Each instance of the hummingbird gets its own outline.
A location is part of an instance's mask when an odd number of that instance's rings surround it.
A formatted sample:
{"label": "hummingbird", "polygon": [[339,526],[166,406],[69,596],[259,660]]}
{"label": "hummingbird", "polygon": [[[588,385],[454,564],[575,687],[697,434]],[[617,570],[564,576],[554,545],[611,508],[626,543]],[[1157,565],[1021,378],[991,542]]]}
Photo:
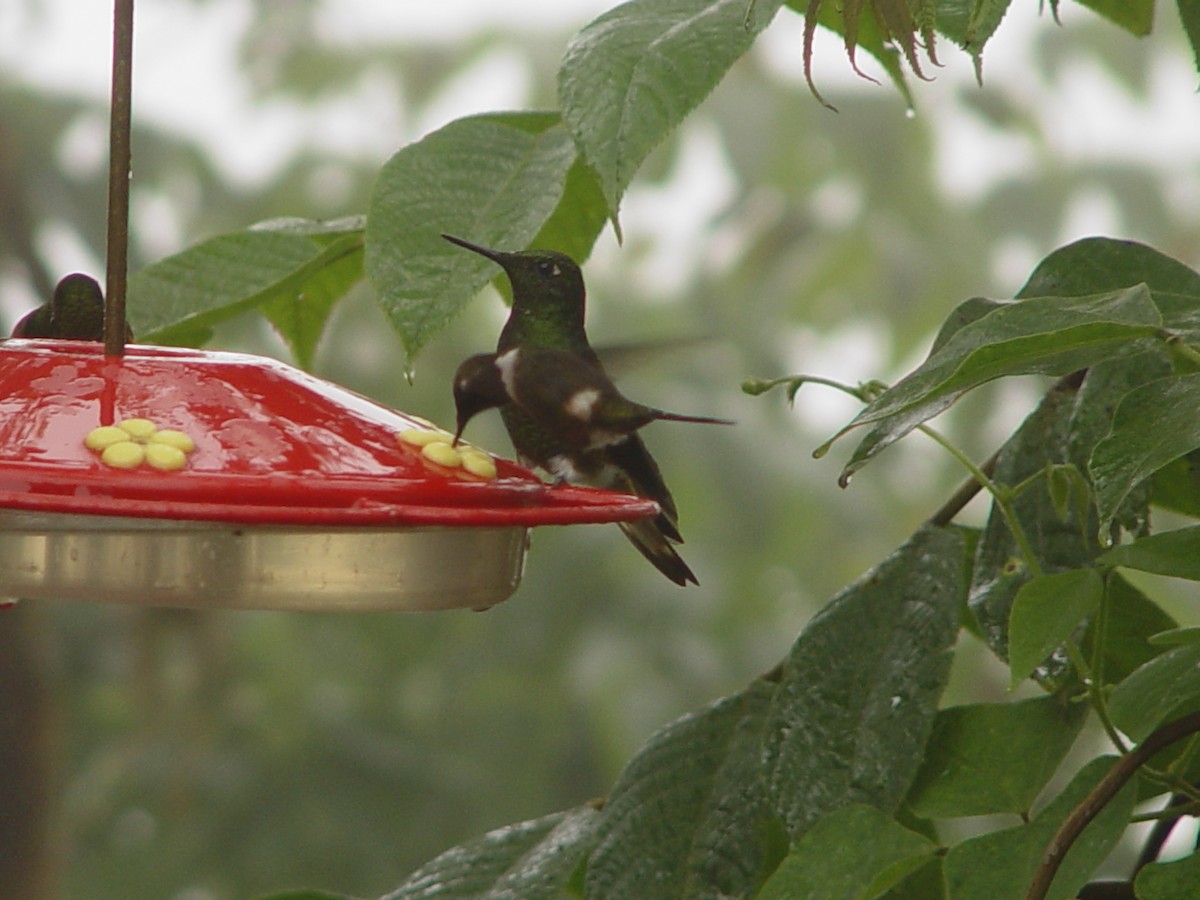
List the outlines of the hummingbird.
{"label": "hummingbird", "polygon": [[[673,546],[683,541],[677,526],[677,507],[656,463],[635,428],[615,435],[612,441],[589,448],[588,427],[581,447],[577,428],[547,428],[517,402],[510,402],[507,389],[502,396],[494,391],[486,401],[499,400],[501,415],[521,464],[540,467],[561,481],[627,492],[654,500],[661,511],[653,518],[619,524],[626,537],[661,573],[680,586],[699,581]],[[497,342],[497,358],[512,350],[547,349],[566,352],[610,382],[584,330],[586,291],[580,267],[566,254],[548,250],[502,251],[489,249],[444,233],[444,239],[493,261],[505,271],[512,288],[512,308]]]}
{"label": "hummingbird", "polygon": [[[545,431],[557,435],[572,453],[594,452],[622,440],[630,433],[656,420],[732,425],[731,420],[674,413],[637,403],[623,396],[603,370],[595,367],[568,351],[545,347],[517,346],[503,353],[476,354],[463,362],[455,374],[453,389],[457,414],[456,443],[470,419],[480,412],[513,402]],[[570,473],[571,460],[551,459],[549,471],[554,475]]]}
{"label": "hummingbird", "polygon": [[[62,278],[56,286],[51,299],[24,316],[13,329],[12,338],[53,338],[100,341],[104,339],[105,326],[104,322],[105,302],[101,288],[95,279],[81,273],[73,273]],[[126,325],[126,339],[132,341],[132,334]]]}

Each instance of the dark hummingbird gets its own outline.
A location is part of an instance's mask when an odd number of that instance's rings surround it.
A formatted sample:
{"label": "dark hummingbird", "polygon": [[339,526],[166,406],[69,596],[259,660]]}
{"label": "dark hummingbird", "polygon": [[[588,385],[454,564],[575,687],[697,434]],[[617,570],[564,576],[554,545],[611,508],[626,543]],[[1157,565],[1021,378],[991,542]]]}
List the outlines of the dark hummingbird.
{"label": "dark hummingbird", "polygon": [[[561,481],[627,492],[655,500],[661,512],[653,518],[619,524],[625,534],[638,550],[665,575],[680,586],[699,582],[673,545],[683,541],[677,525],[677,508],[659,469],[636,430],[618,433],[612,441],[589,448],[586,438],[582,448],[574,436],[579,428],[559,429],[543,425],[518,403],[508,402],[508,391],[499,404],[503,421],[521,463],[542,468]],[[571,258],[557,251],[540,250],[508,252],[492,250],[449,235],[443,237],[496,263],[504,270],[512,286],[512,308],[497,344],[497,358],[514,349],[549,349],[567,352],[611,384],[587,338],[584,324],[586,291],[580,268]],[[487,402],[500,398],[494,392]]]}
{"label": "dark hummingbird", "polygon": [[518,346],[503,353],[476,354],[463,362],[455,374],[453,389],[457,414],[456,442],[471,418],[482,411],[512,403],[519,407],[543,430],[559,437],[574,454],[596,451],[620,441],[633,432],[657,420],[732,425],[730,420],[674,413],[637,403],[623,396],[604,372],[567,351],[545,347]]}
{"label": "dark hummingbird", "polygon": [[[95,279],[80,273],[73,273],[62,278],[58,283],[50,300],[24,316],[13,329],[12,338],[53,338],[100,341],[104,340],[104,318],[105,304],[102,290]],[[126,326],[126,339],[132,341],[132,334]]]}

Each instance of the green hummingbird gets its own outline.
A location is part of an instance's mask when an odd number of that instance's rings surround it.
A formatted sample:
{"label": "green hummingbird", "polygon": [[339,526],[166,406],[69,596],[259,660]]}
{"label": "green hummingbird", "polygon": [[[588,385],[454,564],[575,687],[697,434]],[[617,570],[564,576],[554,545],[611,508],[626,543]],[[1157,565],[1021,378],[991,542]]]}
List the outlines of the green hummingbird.
{"label": "green hummingbird", "polygon": [[480,412],[512,403],[519,407],[543,430],[559,437],[572,452],[580,454],[596,451],[621,441],[632,432],[658,420],[731,425],[731,420],[669,412],[632,401],[622,395],[605,372],[568,351],[545,347],[518,346],[503,353],[476,354],[463,362],[455,374],[453,389],[457,415],[456,443],[470,419]]}
{"label": "green hummingbird", "polygon": [[[502,418],[519,459],[525,466],[539,466],[561,481],[621,491],[653,499],[661,509],[657,517],[619,524],[628,539],[654,565],[675,584],[699,583],[673,545],[683,541],[677,525],[677,508],[658,467],[634,427],[613,435],[614,439],[591,448],[587,436],[580,445],[577,426],[548,428],[516,402],[508,402],[508,390],[499,404]],[[495,251],[444,233],[444,239],[491,260],[504,270],[512,286],[512,307],[497,344],[497,358],[514,349],[546,348],[566,352],[597,372],[605,383],[611,384],[587,338],[584,324],[586,300],[584,281],[578,265],[567,255],[549,250]],[[485,402],[501,397],[495,392]],[[542,422],[552,417],[544,411]]]}
{"label": "green hummingbird", "polygon": [[[54,338],[99,341],[104,340],[104,320],[105,302],[101,288],[95,279],[81,273],[73,273],[62,278],[58,283],[50,300],[24,316],[13,329],[12,338]],[[125,338],[132,341],[132,335],[127,325]]]}

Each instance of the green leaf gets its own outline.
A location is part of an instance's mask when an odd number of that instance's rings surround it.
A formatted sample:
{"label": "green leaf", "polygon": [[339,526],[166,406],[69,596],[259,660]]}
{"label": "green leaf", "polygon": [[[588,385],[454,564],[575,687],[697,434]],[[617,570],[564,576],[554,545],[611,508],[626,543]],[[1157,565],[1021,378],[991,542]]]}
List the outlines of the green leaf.
{"label": "green leaf", "polygon": [[[1114,757],[1102,757],[1093,760],[1080,770],[1065,789],[1029,823],[971,838],[951,848],[944,861],[944,871],[950,900],[1024,900],[1030,882],[1046,847],[1065,818],[1084,798],[1114,763]],[[1047,895],[1052,900],[1074,898],[1118,841],[1125,829],[1136,798],[1136,783],[1132,779],[1104,808],[1088,826],[1067,853]]]}
{"label": "green leaf", "polygon": [[744,54],[777,13],[781,0],[758,0],[747,21],[748,0],[633,0],[609,11],[586,26],[569,43],[558,74],[558,91],[563,117],[585,160],[596,174],[610,214],[615,219],[622,195],[646,156],[711,92],[735,61]]}
{"label": "green leaf", "polygon": [[1065,374],[1108,358],[1145,348],[1145,340],[1160,331],[1161,317],[1145,285],[1086,297],[1052,297],[1032,298],[998,307],[954,332],[924,363],[864,409],[817,451],[818,455],[851,430],[870,424],[877,426],[862,440],[842,474],[843,483],[874,455],[922,423],[945,410],[970,389],[1001,376],[1024,374]]}
{"label": "green leaf", "polygon": [[1010,688],[1020,683],[1071,635],[1080,622],[1098,608],[1104,591],[1103,580],[1095,569],[1089,567],[1035,577],[1019,589],[1012,605],[1009,629],[1009,661],[1011,673]]}
{"label": "green leaf", "polygon": [[888,816],[871,806],[852,804],[823,817],[803,836],[763,888],[756,900],[790,900],[795,897],[810,900],[869,900],[890,888],[923,864],[937,847],[926,838],[901,826]]}
{"label": "green leaf", "polygon": [[935,856],[891,889],[880,896],[880,900],[945,900],[946,896],[941,857]]}
{"label": "green leaf", "polygon": [[310,369],[316,348],[334,306],[363,277],[363,260],[362,239],[360,235],[348,235],[328,247],[326,253],[328,263],[306,281],[301,290],[293,295],[281,295],[261,303],[260,310],[287,343],[301,368]]}
{"label": "green leaf", "polygon": [[555,898],[597,839],[600,813],[590,805],[497,829],[473,841],[445,852],[417,870],[382,900],[406,900],[433,897],[486,897]]}
{"label": "green leaf", "polygon": [[1086,718],[1088,707],[1083,704],[1064,704],[1059,698],[1047,696],[1010,703],[983,703],[946,708],[939,712],[923,760],[906,803],[915,815],[928,818],[948,818],[1005,813],[1026,814],[1074,742]]}
{"label": "green leaf", "polygon": [[1200,643],[1200,626],[1174,628],[1156,633],[1147,638],[1151,645],[1169,647]]}
{"label": "green leaf", "polygon": [[367,214],[365,268],[384,310],[398,333],[410,359],[465,306],[496,272],[494,264],[445,242],[439,235],[447,232],[497,249],[520,249],[527,246],[559,208],[576,154],[569,136],[554,113],[506,113],[482,115],[458,120],[397,152],[383,167],[373,193]]}
{"label": "green leaf", "polygon": [[1159,379],[1134,388],[1123,398],[1115,411],[1110,432],[1096,447],[1089,463],[1090,474],[1095,485],[1100,518],[1100,529],[1103,533],[1128,493],[1141,482],[1171,462],[1200,447],[1200,417],[1194,414],[1200,407],[1200,373]]}
{"label": "green leaf", "polygon": [[1200,341],[1200,274],[1182,263],[1144,244],[1107,238],[1087,238],[1056,250],[1041,262],[1017,297],[1033,297],[1055,295],[1084,295],[1144,284],[1149,287],[1162,317],[1164,327],[1182,339],[1194,342]]}
{"label": "green leaf", "polygon": [[984,47],[1000,24],[1012,0],[940,0],[937,11],[937,29],[974,57],[977,79],[981,81],[981,60]]}
{"label": "green leaf", "polygon": [[[1079,296],[1121,289],[1144,283],[1155,293],[1200,296],[1200,275],[1182,263],[1144,244],[1108,238],[1093,237],[1083,239],[1058,249],[1041,261],[1017,296],[1021,298],[1048,296]],[[1164,315],[1165,325],[1175,327],[1168,316]]]}
{"label": "green leaf", "polygon": [[336,894],[323,891],[300,890],[261,896],[256,900],[354,900],[346,895]]}
{"label": "green leaf", "polygon": [[1177,0],[1177,6],[1189,43],[1192,48],[1195,64],[1200,71],[1200,0]]}
{"label": "green leaf", "polygon": [[774,684],[759,680],[746,690],[668,725],[652,737],[623,771],[603,809],[602,839],[590,858],[586,877],[587,895],[605,897],[671,898],[689,896],[749,896],[761,884],[771,846],[768,824],[771,815],[762,782],[762,741]]}
{"label": "green leaf", "polygon": [[[1113,407],[1131,388],[1171,369],[1165,352],[1158,348],[1147,353],[1099,363],[1088,369],[1080,384],[1066,380],[1051,391],[999,452],[992,480],[1012,487],[1046,470],[1047,465],[1069,465],[1082,470],[1095,445],[1109,430]],[[1020,559],[1021,552],[1003,515],[993,506],[978,550],[972,576],[970,606],[990,647],[1003,659],[1008,659],[1008,628],[1015,594],[1031,575]],[[1089,567],[1102,550],[1098,542],[1094,509],[1089,505],[1073,505],[1065,520],[1055,507],[1048,491],[1032,486],[1017,497],[1012,505],[1044,572],[1052,572]],[[1122,512],[1122,522],[1132,530],[1145,518],[1148,491],[1131,493]],[[1054,691],[1060,678],[1071,676],[1065,660],[1060,665],[1038,670],[1037,679]]]}
{"label": "green leaf", "polygon": [[1152,502],[1157,506],[1194,518],[1200,518],[1200,452],[1193,452],[1164,466],[1154,474],[1152,488]]}
{"label": "green leaf", "polygon": [[1112,571],[1105,579],[1106,595],[1103,617],[1093,617],[1084,640],[1088,659],[1095,659],[1098,626],[1104,625],[1102,656],[1093,677],[1100,678],[1106,683],[1117,683],[1160,653],[1154,637],[1176,627],[1176,621],[1151,600],[1117,573]]}
{"label": "green leaf", "polygon": [[1200,581],[1200,525],[1154,534],[1117,547],[1098,557],[1101,563],[1196,581]]}
{"label": "green leaf", "polygon": [[214,237],[132,274],[128,287],[128,318],[138,340],[170,344],[265,302],[294,297],[329,267],[335,265],[349,252],[354,240],[350,235],[331,242],[324,238],[291,232],[252,229]]}
{"label": "green leaf", "polygon": [[1108,711],[1115,725],[1135,742],[1143,741],[1161,723],[1200,708],[1200,644],[1192,643],[1177,647],[1154,658],[1139,668],[1115,687],[1109,700]]}
{"label": "green leaf", "polygon": [[1138,900],[1177,900],[1194,894],[1197,884],[1200,884],[1200,853],[1194,853],[1189,856],[1171,862],[1159,863],[1152,863],[1143,867],[1137,874],[1134,885]]}
{"label": "green leaf", "polygon": [[1153,24],[1154,0],[1076,0],[1082,5],[1089,8],[1138,37],[1146,36],[1151,32]]}
{"label": "green leaf", "polygon": [[1011,306],[1014,301],[1008,300],[974,297],[962,302],[947,316],[934,339],[929,352],[929,357],[935,356],[958,331],[995,311]]}
{"label": "green leaf", "polygon": [[794,838],[826,814],[848,803],[868,803],[887,812],[894,811],[908,790],[919,765],[949,671],[950,651],[956,637],[965,579],[962,536],[953,529],[923,529],[876,568],[832,600],[805,628],[785,661],[772,708],[766,755],[769,795]]}
{"label": "green leaf", "polygon": [[608,220],[608,209],[594,174],[580,158],[576,159],[567,173],[564,192],[557,207],[530,243],[530,247],[556,250],[581,263],[588,258],[597,238]]}

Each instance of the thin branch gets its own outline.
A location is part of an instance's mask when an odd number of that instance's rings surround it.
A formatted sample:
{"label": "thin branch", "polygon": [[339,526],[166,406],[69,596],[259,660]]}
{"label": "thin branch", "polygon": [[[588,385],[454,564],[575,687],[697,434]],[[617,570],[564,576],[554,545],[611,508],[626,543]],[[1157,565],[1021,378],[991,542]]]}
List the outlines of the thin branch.
{"label": "thin branch", "polygon": [[125,337],[125,301],[128,258],[129,186],[131,168],[131,137],[132,44],[134,0],[114,0],[113,60],[110,111],[110,145],[106,258],[106,291],[105,344],[106,356],[123,356]]}
{"label": "thin branch", "polygon": [[1027,893],[1026,900],[1044,900],[1063,859],[1081,833],[1133,776],[1142,765],[1167,746],[1200,731],[1200,711],[1163,725],[1150,735],[1132,751],[1118,760],[1094,788],[1064,821],[1046,848]]}
{"label": "thin branch", "polygon": [[[929,518],[928,523],[937,526],[948,526],[980,491],[984,485],[973,476],[967,478],[964,482],[947,501]],[[999,450],[977,468],[990,480],[993,477],[1000,451]]]}

